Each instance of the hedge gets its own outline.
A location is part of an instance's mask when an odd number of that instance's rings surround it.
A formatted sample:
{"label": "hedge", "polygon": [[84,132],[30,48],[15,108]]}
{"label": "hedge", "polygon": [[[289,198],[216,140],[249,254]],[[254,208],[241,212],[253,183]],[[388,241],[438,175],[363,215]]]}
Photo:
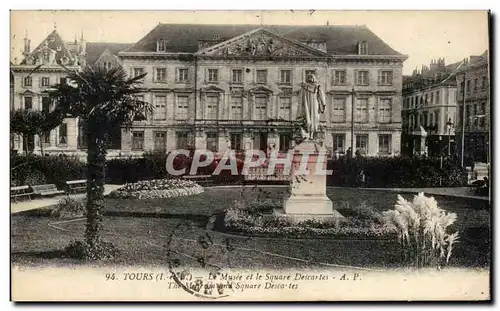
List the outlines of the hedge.
{"label": "hedge", "polygon": [[[329,160],[327,168],[333,170],[333,174],[327,177],[328,186],[395,187],[401,188],[412,187],[452,187],[465,185],[467,181],[467,172],[454,162],[445,159],[441,167],[439,158],[429,158],[390,157],[386,158],[372,158]],[[12,155],[11,160],[11,185],[15,186],[27,184],[32,185],[36,184],[51,183],[55,184],[60,188],[64,188],[66,180],[84,179],[86,175],[86,165],[75,157],[63,155],[54,156],[20,155]],[[165,165],[167,154],[160,154],[149,153],[141,158],[123,158],[106,160],[106,182],[113,184],[133,183],[142,180],[160,179],[172,177],[167,173]],[[234,184],[243,183],[243,175],[232,176],[230,170],[225,170],[218,176],[213,176],[212,180],[213,184]],[[189,173],[192,158],[184,156],[177,156],[174,161],[173,165],[175,169],[187,168],[186,173]],[[215,162],[207,167],[198,168],[197,175],[211,175],[219,162]],[[238,170],[240,173],[243,165],[242,159],[238,158]],[[365,174],[364,182],[359,178],[361,170]]]}

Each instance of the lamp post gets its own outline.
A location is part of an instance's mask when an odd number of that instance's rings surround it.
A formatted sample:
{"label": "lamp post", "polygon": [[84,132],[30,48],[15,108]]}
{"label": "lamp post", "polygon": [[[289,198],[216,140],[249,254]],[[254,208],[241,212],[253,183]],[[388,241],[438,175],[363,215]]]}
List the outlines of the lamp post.
{"label": "lamp post", "polygon": [[354,155],[354,115],[355,96],[355,92],[354,88],[352,88],[351,105],[351,148],[352,152],[351,153],[351,157],[355,156]]}
{"label": "lamp post", "polygon": [[451,128],[453,125],[452,121],[451,123],[451,119],[450,117],[447,123],[446,123],[448,131],[448,157],[452,156],[451,155],[451,136],[450,138],[451,132]]}

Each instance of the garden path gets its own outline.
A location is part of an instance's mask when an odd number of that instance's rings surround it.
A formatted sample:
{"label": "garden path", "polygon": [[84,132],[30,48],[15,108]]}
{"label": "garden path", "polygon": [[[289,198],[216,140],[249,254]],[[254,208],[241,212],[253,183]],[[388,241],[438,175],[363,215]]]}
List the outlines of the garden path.
{"label": "garden path", "polygon": [[[489,200],[489,198],[481,196],[475,195],[466,187],[458,187],[454,188],[363,188],[363,190],[384,191],[388,191],[412,193],[424,192],[425,194],[440,195],[485,200]],[[39,199],[15,203],[11,203],[11,214],[19,213],[19,212],[41,208],[57,204],[61,197],[62,196],[56,196],[58,197]],[[112,185],[106,184],[104,194],[107,195],[112,191],[120,187],[122,185]],[[85,198],[85,193],[82,194],[70,195],[71,197],[78,198]],[[228,188],[241,187],[239,184],[234,186],[217,186],[215,187]],[[286,187],[284,186],[273,186],[276,187]],[[264,187],[274,187],[268,185]],[[247,187],[253,187],[252,185]]]}
{"label": "garden path", "polygon": [[[11,203],[11,214],[19,213],[19,212],[36,209],[57,204],[62,196],[55,196],[55,197],[36,199],[35,200]],[[112,191],[122,186],[120,185],[112,185],[108,184],[104,186],[104,195],[108,194]],[[86,194],[84,193],[78,194],[70,195],[70,197],[75,198],[85,198]]]}

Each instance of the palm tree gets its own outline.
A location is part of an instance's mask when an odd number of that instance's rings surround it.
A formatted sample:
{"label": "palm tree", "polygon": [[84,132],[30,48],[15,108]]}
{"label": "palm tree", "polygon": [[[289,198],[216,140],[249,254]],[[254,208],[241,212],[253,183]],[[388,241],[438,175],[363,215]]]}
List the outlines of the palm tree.
{"label": "palm tree", "polygon": [[99,250],[101,245],[100,234],[104,202],[105,160],[107,152],[107,133],[117,126],[128,128],[138,117],[143,118],[152,111],[152,106],[148,103],[137,99],[136,94],[141,92],[142,79],[146,74],[129,78],[121,66],[108,69],[103,66],[94,67],[89,66],[80,71],[68,72],[68,82],[54,86],[49,95],[56,100],[55,113],[61,116],[79,117],[80,122],[85,122],[85,132],[87,143],[87,190],[85,243],[91,253],[99,259]]}

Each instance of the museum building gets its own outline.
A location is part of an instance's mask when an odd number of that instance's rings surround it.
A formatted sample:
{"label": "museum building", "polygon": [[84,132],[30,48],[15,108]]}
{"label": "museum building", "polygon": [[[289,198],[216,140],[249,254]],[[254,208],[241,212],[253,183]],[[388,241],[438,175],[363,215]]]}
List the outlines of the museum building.
{"label": "museum building", "polygon": [[[258,149],[265,150],[271,145],[282,151],[292,148],[294,143],[293,122],[297,118],[298,94],[301,85],[309,74],[314,74],[325,94],[326,110],[321,117],[324,144],[331,154],[342,154],[350,147],[368,156],[391,156],[399,154],[401,137],[402,75],[403,62],[408,58],[390,47],[365,26],[279,26],[159,24],[139,41],[119,51],[106,48],[102,52],[115,61],[112,65],[121,65],[132,77],[146,72],[141,98],[154,106],[154,113],[145,120],[135,122],[130,130],[120,130],[108,155],[140,155],[146,151],[167,152],[176,149],[205,149],[220,152],[230,149],[239,150]],[[80,141],[78,120],[67,119],[64,134],[67,144],[60,145],[61,129],[55,129],[52,152],[85,153],[85,146]],[[27,109],[22,103],[26,92],[43,93],[37,84],[21,84],[29,71],[13,68],[15,79],[15,107]],[[76,54],[64,41],[61,50],[68,49],[68,61],[76,66],[85,65],[85,54],[77,43]],[[50,36],[39,47],[49,47],[57,57],[59,46],[51,45]],[[51,74],[57,78],[63,75],[57,71]],[[31,78],[43,79],[40,72]],[[100,61],[101,65],[109,65],[107,61]],[[39,150],[35,142],[34,151]]]}

